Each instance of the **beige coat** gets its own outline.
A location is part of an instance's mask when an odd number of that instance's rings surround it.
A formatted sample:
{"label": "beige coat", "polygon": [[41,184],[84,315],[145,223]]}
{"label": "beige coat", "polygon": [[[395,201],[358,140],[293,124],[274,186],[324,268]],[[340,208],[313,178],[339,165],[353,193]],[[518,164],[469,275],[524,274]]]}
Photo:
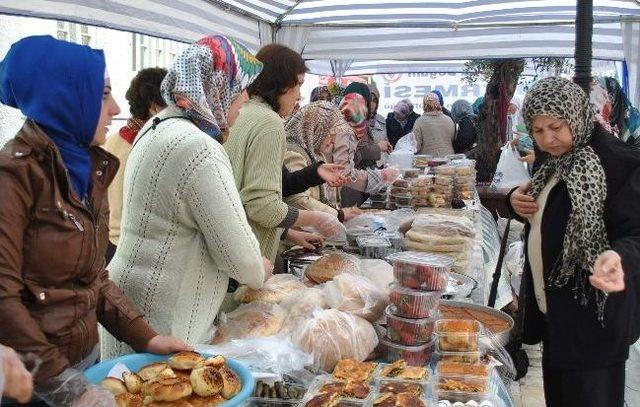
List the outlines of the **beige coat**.
{"label": "beige coat", "polygon": [[123,192],[124,174],[129,154],[131,150],[132,146],[117,133],[109,136],[104,146],[105,150],[116,156],[120,162],[120,166],[108,190],[108,197],[110,213],[109,218],[109,239],[112,244],[117,246],[119,242],[123,203]]}
{"label": "beige coat", "polygon": [[[332,207],[320,201],[320,189],[322,186],[314,187],[302,193],[292,195],[284,199],[286,203],[296,208],[304,210],[322,211],[336,216],[338,215],[338,211]],[[288,151],[285,153],[284,164],[291,173],[308,167],[311,163],[308,158],[297,152],[292,151]]]}
{"label": "beige coat", "polygon": [[440,111],[435,112],[426,112],[416,121],[413,130],[417,143],[417,154],[427,154],[439,157],[454,154],[453,141],[455,134],[455,125],[452,119],[447,116]]}

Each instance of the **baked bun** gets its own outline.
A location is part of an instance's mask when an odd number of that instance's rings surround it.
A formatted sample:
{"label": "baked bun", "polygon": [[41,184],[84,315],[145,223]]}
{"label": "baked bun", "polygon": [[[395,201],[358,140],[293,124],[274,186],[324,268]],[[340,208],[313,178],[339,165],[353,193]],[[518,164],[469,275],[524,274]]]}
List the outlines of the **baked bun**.
{"label": "baked bun", "polygon": [[200,396],[205,397],[213,396],[222,392],[224,386],[223,379],[220,372],[216,368],[206,366],[195,369],[191,372],[190,379],[194,393]]}
{"label": "baked bun", "polygon": [[187,401],[194,407],[213,407],[218,406],[226,402],[226,401],[220,394],[209,397],[201,397],[197,395],[192,395]]}
{"label": "baked bun", "polygon": [[200,363],[204,361],[204,358],[199,354],[195,352],[183,351],[184,352],[179,352],[171,356],[168,361],[169,366],[173,369],[182,370],[190,370]]}
{"label": "baked bun", "polygon": [[126,393],[127,389],[123,381],[119,379],[111,377],[108,377],[101,381],[100,386],[108,390],[115,395]]}
{"label": "baked bun", "polygon": [[193,405],[189,402],[185,400],[179,400],[175,401],[152,401],[149,403],[144,405],[147,407],[193,407]]}
{"label": "baked bun", "polygon": [[235,373],[228,368],[224,367],[219,370],[219,372],[222,378],[223,382],[222,396],[227,400],[232,398],[240,392],[242,386],[240,380]]}
{"label": "baked bun", "polygon": [[361,275],[347,273],[336,276],[334,280],[325,284],[325,290],[327,301],[331,308],[337,309],[365,319],[370,322],[374,322],[381,318],[390,298],[367,278]]}
{"label": "baked bun", "polygon": [[242,286],[238,288],[234,295],[234,299],[241,303],[248,303],[256,301],[261,301],[271,303],[279,303],[289,295],[305,288],[305,286],[298,277],[290,274],[278,274],[269,278],[261,289],[256,290],[252,289],[247,286]]}
{"label": "baked bun", "polygon": [[321,284],[331,280],[338,275],[344,273],[354,273],[358,274],[360,271],[360,264],[358,259],[354,256],[344,253],[335,252],[325,255],[308,266],[305,272],[306,277],[311,281],[317,284]]}
{"label": "baked bun", "polygon": [[128,372],[124,372],[122,375],[124,383],[129,393],[137,394],[141,392],[141,388],[143,383],[142,379],[135,373]]}
{"label": "baked bun", "polygon": [[190,377],[191,371],[189,370],[176,370],[174,371],[175,377],[182,379],[181,380],[189,382],[190,381]]}
{"label": "baked bun", "polygon": [[222,367],[226,366],[226,360],[224,356],[218,355],[216,356],[210,357],[205,360],[202,364],[202,366],[206,366],[211,367],[218,369],[222,368]]}
{"label": "baked bun", "polygon": [[161,362],[153,363],[145,366],[141,369],[140,369],[137,374],[144,382],[154,379],[157,375],[168,367],[167,363]]}
{"label": "baked bun", "polygon": [[174,377],[175,378],[165,378],[155,381],[148,386],[148,395],[151,396],[154,401],[175,401],[190,396],[192,393],[192,387],[190,383]]}
{"label": "baked bun", "polygon": [[127,393],[123,393],[115,396],[116,405],[119,407],[143,407],[143,400],[142,396],[138,394]]}

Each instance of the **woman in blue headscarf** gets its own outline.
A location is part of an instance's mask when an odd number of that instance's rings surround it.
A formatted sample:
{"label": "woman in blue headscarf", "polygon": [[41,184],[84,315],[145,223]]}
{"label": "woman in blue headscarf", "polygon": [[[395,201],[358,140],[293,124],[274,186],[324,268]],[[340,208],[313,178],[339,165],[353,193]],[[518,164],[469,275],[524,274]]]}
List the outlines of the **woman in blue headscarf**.
{"label": "woman in blue headscarf", "polygon": [[81,405],[112,405],[107,394],[86,382],[81,371],[95,363],[98,356],[98,322],[118,338],[140,352],[167,353],[188,348],[181,340],[156,334],[122,292],[110,279],[103,260],[108,239],[108,214],[107,189],[118,168],[118,159],[98,147],[105,139],[108,126],[120,110],[113,98],[102,51],[58,40],[48,36],[32,36],[14,43],[0,65],[0,102],[20,110],[27,119],[21,130],[0,151],[0,322],[0,342],[12,347],[19,353],[35,353],[44,362],[35,376],[36,394],[50,405],[69,406],[81,401]]}
{"label": "woman in blue headscarf", "polygon": [[453,119],[457,126],[457,132],[453,144],[454,150],[456,154],[465,153],[472,149],[477,141],[478,129],[475,119],[476,118],[471,105],[468,101],[461,99],[455,102],[452,106],[451,114]]}
{"label": "woman in blue headscarf", "polygon": [[451,112],[445,107],[444,102],[444,98],[441,92],[441,91],[436,89],[432,91],[438,98],[441,108],[442,113],[447,116],[453,119]]}

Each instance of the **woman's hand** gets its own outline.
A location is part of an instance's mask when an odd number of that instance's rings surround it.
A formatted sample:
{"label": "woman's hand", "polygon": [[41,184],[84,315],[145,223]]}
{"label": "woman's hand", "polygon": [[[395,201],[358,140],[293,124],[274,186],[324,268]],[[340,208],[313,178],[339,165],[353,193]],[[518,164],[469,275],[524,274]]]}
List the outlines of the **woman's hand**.
{"label": "woman's hand", "polygon": [[384,183],[389,184],[390,184],[396,181],[400,176],[400,171],[398,168],[394,167],[388,167],[381,170],[380,171],[381,178]]}
{"label": "woman's hand", "polygon": [[329,186],[334,187],[340,187],[345,186],[348,180],[343,174],[345,168],[343,165],[335,164],[321,164],[317,170],[318,174]]}
{"label": "woman's hand", "polygon": [[16,352],[11,348],[0,345],[0,367],[3,371],[4,381],[4,390],[2,395],[12,398],[21,403],[26,403],[31,400],[33,389],[33,380],[32,376],[26,369]]}
{"label": "woman's hand", "polygon": [[524,162],[530,165],[533,165],[535,161],[535,154],[534,150],[525,150],[526,154],[525,156],[519,158],[520,162]]}
{"label": "woman's hand", "polygon": [[274,267],[270,260],[263,256],[262,258],[264,273],[264,281],[266,282],[273,274]]}
{"label": "woman's hand", "polygon": [[377,143],[381,151],[384,152],[391,153],[393,150],[393,146],[386,140],[382,140]]}
{"label": "woman's hand", "polygon": [[624,272],[619,254],[611,250],[609,250],[602,253],[595,262],[593,269],[593,273],[589,278],[591,285],[607,294],[614,292],[619,292],[624,291],[625,287],[624,276]]}
{"label": "woman's hand", "polygon": [[510,197],[510,201],[511,205],[516,213],[520,216],[524,218],[531,218],[538,210],[538,206],[534,199],[531,195],[527,194],[531,187],[531,182],[527,182],[529,183],[524,184],[519,187],[512,193]]}
{"label": "woman's hand", "polygon": [[287,229],[287,240],[291,243],[302,247],[311,250],[315,250],[314,242],[317,245],[322,245],[324,242],[324,237],[320,235],[313,233],[304,232],[292,229]]}
{"label": "woman's hand", "polygon": [[344,220],[345,222],[350,220],[357,216],[362,215],[363,211],[356,207],[347,207],[349,208],[344,208],[342,209],[344,216]]}
{"label": "woman's hand", "polygon": [[193,351],[193,347],[190,346],[178,338],[170,336],[157,335],[149,341],[146,351],[151,353],[163,355],[181,351]]}

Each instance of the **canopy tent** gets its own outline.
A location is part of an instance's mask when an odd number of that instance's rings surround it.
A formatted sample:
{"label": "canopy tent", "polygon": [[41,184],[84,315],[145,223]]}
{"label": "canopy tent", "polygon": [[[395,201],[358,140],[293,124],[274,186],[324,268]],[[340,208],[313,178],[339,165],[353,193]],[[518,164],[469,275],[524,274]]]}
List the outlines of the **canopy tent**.
{"label": "canopy tent", "polygon": [[[222,33],[236,37],[253,49],[274,41],[285,44],[301,52],[315,73],[341,75],[406,71],[407,64],[415,71],[446,69],[447,61],[466,60],[474,58],[496,58],[545,56],[574,57],[576,0],[435,0],[172,0],[3,0],[0,4],[0,13],[67,20],[141,33],[188,42],[210,33]],[[593,58],[626,61],[631,97],[638,105],[640,98],[640,0],[594,0]]]}

